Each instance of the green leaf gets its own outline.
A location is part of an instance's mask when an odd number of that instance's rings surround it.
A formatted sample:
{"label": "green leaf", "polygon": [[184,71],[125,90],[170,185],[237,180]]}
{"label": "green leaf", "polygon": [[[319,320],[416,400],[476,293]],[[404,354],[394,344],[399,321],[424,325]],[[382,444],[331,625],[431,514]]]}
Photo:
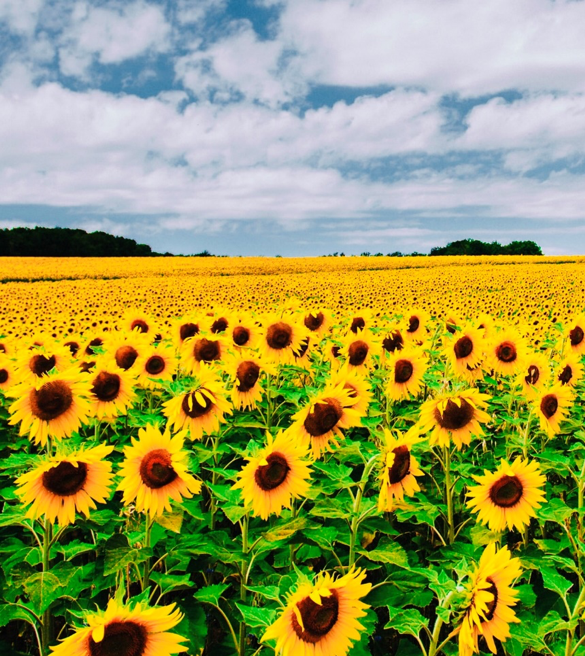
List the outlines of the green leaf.
{"label": "green leaf", "polygon": [[232,524],[236,524],[248,511],[247,509],[240,505],[226,505],[221,507],[221,509],[225,515]]}
{"label": "green leaf", "polygon": [[246,625],[251,628],[265,628],[269,626],[273,623],[277,613],[275,609],[255,607],[249,606],[239,602],[235,604],[241,613]]}
{"label": "green leaf", "polygon": [[318,517],[329,518],[337,518],[346,519],[348,515],[348,511],[340,501],[336,499],[326,499],[316,502],[314,506],[310,511],[310,514]]}
{"label": "green leaf", "polygon": [[364,556],[373,562],[391,564],[401,567],[408,567],[408,554],[401,545],[395,542],[387,542],[389,543],[379,545],[377,548],[370,551],[362,550],[358,550],[359,554]]}
{"label": "green leaf", "polygon": [[555,569],[551,567],[542,566],[540,569],[543,579],[543,583],[544,587],[555,592],[564,598],[569,589],[573,586],[572,582],[567,579],[563,576]]}
{"label": "green leaf", "polygon": [[182,512],[172,512],[170,513],[164,513],[158,517],[157,516],[156,522],[162,527],[175,533],[180,534],[183,521],[184,513]]}
{"label": "green leaf", "polygon": [[37,615],[41,614],[58,598],[67,592],[57,577],[53,574],[49,572],[37,572],[28,578],[24,583],[24,589]]}
{"label": "green leaf", "polygon": [[106,551],[104,559],[104,576],[107,576],[125,568],[132,563],[140,564],[152,556],[152,549],[144,547],[140,549],[126,547],[122,547]]}
{"label": "green leaf", "polygon": [[215,584],[213,585],[204,587],[195,592],[194,596],[197,600],[217,606],[219,604],[219,600],[225,591],[229,588],[229,584]]}
{"label": "green leaf", "polygon": [[273,542],[285,540],[293,536],[297,531],[305,529],[309,524],[308,520],[302,516],[288,521],[287,521],[274,527],[268,531],[262,534],[263,539],[269,542]]}
{"label": "green leaf", "polygon": [[409,634],[414,636],[418,636],[421,630],[428,625],[429,620],[423,617],[419,611],[415,609],[404,609],[388,606],[389,614],[389,620],[384,628],[387,629],[394,629],[402,634]]}
{"label": "green leaf", "polygon": [[261,585],[259,586],[246,586],[246,589],[267,599],[271,600],[280,601],[280,591],[279,587],[275,586],[266,585],[266,586]]}
{"label": "green leaf", "polygon": [[161,572],[151,572],[151,579],[161,587],[161,593],[164,594],[174,589],[190,589],[192,585],[189,574],[178,575],[168,574]]}
{"label": "green leaf", "polygon": [[539,520],[552,521],[560,524],[564,524],[566,519],[570,517],[575,511],[569,507],[559,498],[553,498],[538,510],[538,516]]}
{"label": "green leaf", "polygon": [[22,607],[11,604],[0,605],[0,627],[4,627],[9,622],[13,620],[22,620],[34,625],[36,623],[32,614],[28,612]]}

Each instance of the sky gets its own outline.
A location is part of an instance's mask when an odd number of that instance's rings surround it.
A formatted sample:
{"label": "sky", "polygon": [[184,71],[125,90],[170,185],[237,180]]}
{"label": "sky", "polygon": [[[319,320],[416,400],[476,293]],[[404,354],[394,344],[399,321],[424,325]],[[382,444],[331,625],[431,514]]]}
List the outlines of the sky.
{"label": "sky", "polygon": [[585,6],[584,0],[109,0],[0,0],[0,228],[42,225],[99,230],[130,237],[160,252],[292,256],[426,251],[456,239],[473,238],[488,241],[534,240],[550,255],[585,254]]}

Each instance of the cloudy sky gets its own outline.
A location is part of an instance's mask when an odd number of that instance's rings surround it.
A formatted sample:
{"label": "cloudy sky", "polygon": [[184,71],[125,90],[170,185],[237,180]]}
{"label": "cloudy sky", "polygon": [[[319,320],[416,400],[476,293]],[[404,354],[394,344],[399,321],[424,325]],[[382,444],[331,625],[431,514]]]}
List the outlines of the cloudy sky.
{"label": "cloudy sky", "polygon": [[0,0],[0,227],[35,225],[80,227],[132,237],[160,251],[191,253],[203,250],[232,255],[294,255],[427,250],[464,236],[490,240],[534,239],[550,254],[585,254],[585,2],[572,0],[105,0]]}

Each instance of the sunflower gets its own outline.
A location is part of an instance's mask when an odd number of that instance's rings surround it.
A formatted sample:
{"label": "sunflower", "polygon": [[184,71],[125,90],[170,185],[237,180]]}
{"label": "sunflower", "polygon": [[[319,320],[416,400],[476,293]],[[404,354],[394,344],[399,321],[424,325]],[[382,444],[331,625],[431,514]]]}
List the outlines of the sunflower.
{"label": "sunflower", "polygon": [[91,509],[96,509],[96,502],[103,503],[108,499],[112,480],[111,465],[105,458],[113,451],[114,447],[101,445],[90,449],[81,449],[68,455],[58,455],[44,458],[39,465],[29,472],[19,477],[16,481],[18,488],[17,493],[24,505],[31,505],[25,516],[33,520],[43,515],[53,524],[57,518],[60,527],[75,523],[75,515],[77,511],[89,517]]}
{"label": "sunflower", "polygon": [[350,370],[345,364],[342,368],[333,373],[329,381],[328,386],[335,387],[341,384],[354,402],[351,408],[361,416],[366,416],[373,395],[370,386],[365,377],[355,370]]}
{"label": "sunflower", "polygon": [[92,333],[91,336],[87,337],[81,345],[78,353],[80,357],[94,357],[107,349],[108,341],[108,337],[103,333]]}
{"label": "sunflower", "polygon": [[14,367],[12,361],[7,358],[0,355],[0,390],[5,392],[11,388],[15,384],[16,380]]}
{"label": "sunflower", "polygon": [[123,477],[117,489],[123,492],[123,504],[128,505],[134,501],[137,511],[149,513],[152,518],[162,514],[164,510],[171,512],[170,499],[179,502],[185,497],[189,498],[194,494],[199,494],[202,482],[196,480],[187,470],[188,453],[183,450],[184,440],[180,433],[172,437],[168,429],[163,435],[157,426],[149,425],[139,431],[139,439],[132,438],[132,445],[124,448],[125,458],[119,473]]}
{"label": "sunflower", "polygon": [[519,559],[512,557],[507,546],[498,550],[495,543],[491,543],[485,548],[478,565],[475,565],[466,588],[466,601],[459,634],[459,656],[471,656],[476,653],[481,653],[478,644],[479,635],[483,636],[491,652],[496,655],[497,649],[494,638],[503,642],[510,637],[509,624],[520,622],[512,608],[517,602],[518,592],[511,587],[522,572]]}
{"label": "sunflower", "polygon": [[224,390],[220,381],[208,367],[203,364],[200,368],[193,386],[186,391],[163,404],[163,411],[176,430],[188,430],[190,438],[194,440],[202,438],[203,433],[210,434],[219,430],[219,425],[224,421],[223,414],[227,413],[231,414],[231,404],[226,400]]}
{"label": "sunflower", "polygon": [[180,359],[182,367],[190,374],[196,374],[200,369],[202,365],[208,365],[216,361],[220,361],[224,359],[227,353],[227,342],[224,337],[216,334],[197,334],[197,335],[184,341],[182,345]]}
{"label": "sunflower", "polygon": [[332,321],[330,312],[322,308],[318,308],[308,311],[305,315],[303,321],[305,327],[314,335],[318,337],[323,337],[328,331]]}
{"label": "sunflower", "polygon": [[368,606],[359,600],[369,593],[372,584],[362,583],[367,572],[353,568],[344,576],[335,580],[329,573],[322,572],[317,575],[312,583],[306,579],[298,585],[296,591],[288,596],[286,607],[278,619],[265,632],[262,641],[276,640],[276,652],[284,656],[345,656],[354,642],[360,640],[360,631],[364,630],[358,619],[364,616]]}
{"label": "sunflower", "polygon": [[252,409],[256,408],[257,402],[261,401],[264,390],[260,383],[260,378],[263,373],[276,374],[277,372],[275,367],[269,363],[265,363],[256,357],[243,354],[234,357],[226,364],[225,371],[229,374],[232,387],[231,394],[232,405],[239,410]]}
{"label": "sunflower", "polygon": [[403,501],[404,496],[413,496],[415,492],[421,491],[415,477],[424,475],[419,467],[418,462],[411,452],[411,447],[419,441],[417,427],[410,429],[406,434],[402,434],[397,431],[395,437],[389,429],[384,429],[384,443],[382,452],[383,460],[383,465],[380,475],[381,485],[378,505],[379,511],[392,511],[398,503]]}
{"label": "sunflower", "polygon": [[495,332],[495,324],[494,320],[492,316],[486,313],[482,313],[473,323],[482,333],[484,340],[490,340]]}
{"label": "sunflower", "polygon": [[72,358],[75,359],[80,351],[82,347],[82,342],[81,338],[71,337],[65,341],[62,345],[68,349]]}
{"label": "sunflower", "polygon": [[530,462],[519,457],[511,464],[502,459],[500,466],[493,474],[484,469],[484,476],[472,476],[480,485],[471,488],[468,494],[470,500],[466,503],[473,512],[479,512],[478,519],[484,524],[488,524],[490,531],[503,531],[506,527],[510,529],[514,527],[520,530],[536,515],[536,510],[541,504],[545,497],[544,493],[541,489],[546,480],[536,461]]}
{"label": "sunflower", "polygon": [[149,347],[149,341],[147,335],[136,330],[131,333],[121,333],[110,339],[107,345],[107,355],[113,357],[118,367],[127,371],[135,368],[136,363],[140,356]]}
{"label": "sunflower", "polygon": [[157,329],[154,321],[149,315],[139,310],[133,309],[125,311],[120,327],[124,332],[154,335]]}
{"label": "sunflower", "polygon": [[368,309],[362,309],[356,311],[349,320],[346,326],[348,331],[356,335],[360,334],[364,330],[369,330],[373,323],[372,312]]}
{"label": "sunflower", "polygon": [[54,370],[63,371],[71,366],[72,359],[70,350],[66,347],[53,343],[49,347],[42,346],[24,350],[17,354],[16,363],[18,371],[18,375],[21,381],[39,379],[45,376],[50,372]]}
{"label": "sunflower", "polygon": [[580,355],[585,351],[585,315],[581,314],[567,323],[564,328],[564,332],[567,339],[567,348],[573,353]]}
{"label": "sunflower", "polygon": [[573,391],[570,387],[563,385],[556,385],[549,389],[541,391],[534,401],[534,408],[539,419],[541,428],[550,437],[552,437],[560,432],[560,422],[564,420],[565,416],[568,412],[573,400]]}
{"label": "sunflower", "polygon": [[313,350],[314,342],[308,334],[302,341],[299,351],[294,352],[294,362],[295,366],[310,370],[311,365],[309,355]]}
{"label": "sunflower", "polygon": [[462,326],[461,330],[457,331],[448,337],[444,342],[443,351],[452,366],[455,373],[459,376],[466,376],[468,371],[472,370],[482,362],[484,356],[483,351],[483,338],[481,330],[468,324]]}
{"label": "sunflower", "polygon": [[329,362],[331,366],[331,370],[334,371],[338,370],[343,364],[343,359],[341,355],[341,350],[342,346],[340,341],[337,339],[333,340],[328,338],[321,343],[320,348],[324,360]]}
{"label": "sunflower", "polygon": [[286,430],[300,439],[303,445],[311,447],[314,459],[319,458],[324,450],[331,450],[330,443],[337,444],[335,438],[343,436],[342,430],[354,426],[360,425],[362,415],[352,408],[357,399],[352,398],[349,390],[341,383],[334,387],[330,385],[318,394],[303,408],[291,417],[295,422]]}
{"label": "sunflower", "polygon": [[135,369],[138,376],[138,384],[145,389],[157,389],[161,387],[161,383],[155,381],[161,380],[169,382],[172,381],[177,368],[177,359],[174,354],[172,346],[165,344],[157,343],[159,344],[149,346],[144,349],[136,363]]}
{"label": "sunflower", "polygon": [[525,341],[520,335],[516,329],[508,327],[494,334],[486,347],[486,367],[492,369],[497,373],[504,375],[516,374],[524,368],[524,360],[526,356],[527,349]]}
{"label": "sunflower", "polygon": [[389,399],[396,401],[416,396],[419,392],[422,386],[422,379],[427,367],[427,358],[421,350],[412,347],[400,351],[396,351],[389,360],[388,382],[385,391]]}
{"label": "sunflower", "polygon": [[281,431],[275,439],[268,433],[267,444],[255,457],[247,458],[249,462],[238,475],[238,480],[232,489],[241,489],[245,505],[253,508],[254,516],[259,516],[266,521],[271,514],[280,515],[283,508],[290,508],[292,500],[305,496],[310,486],[309,478],[311,474],[308,460],[308,449]]}
{"label": "sunflower", "polygon": [[550,377],[550,368],[548,359],[542,353],[534,352],[528,352],[523,364],[523,368],[518,375],[517,379],[517,383],[521,386],[526,398],[531,399],[535,398],[539,393],[547,384]]}
{"label": "sunflower", "polygon": [[366,373],[373,363],[373,356],[379,354],[380,348],[371,335],[366,331],[361,330],[355,335],[350,331],[342,341],[343,346],[340,350],[340,354],[345,358],[345,361],[351,371],[353,368],[361,373]]}
{"label": "sunflower", "polygon": [[429,314],[425,311],[420,309],[415,309],[407,312],[404,318],[404,329],[400,332],[410,341],[414,341],[421,344],[427,336],[426,325],[430,318]]}
{"label": "sunflower", "polygon": [[458,315],[450,311],[443,320],[443,326],[445,331],[451,335],[455,335],[458,333],[458,329],[464,324]]}
{"label": "sunflower", "polygon": [[183,616],[175,607],[175,603],[162,607],[150,608],[138,602],[134,607],[120,604],[114,599],[110,599],[105,611],[86,615],[87,627],[77,629],[75,633],[65,639],[58,645],[51,648],[53,656],[168,656],[188,651],[187,647],[181,644],[187,640],[181,636],[168,631],[182,620]]}
{"label": "sunflower", "polygon": [[9,422],[12,426],[21,421],[19,435],[29,434],[30,439],[44,447],[49,436],[59,439],[69,436],[86,421],[89,413],[89,402],[87,398],[90,393],[87,377],[70,369],[68,372],[50,374],[36,380],[21,383],[10,390],[10,396],[17,398],[8,409],[12,416]]}
{"label": "sunflower", "polygon": [[202,329],[202,322],[194,317],[190,316],[185,316],[180,319],[176,320],[173,325],[173,341],[179,349],[186,340],[199,334]]}
{"label": "sunflower", "polygon": [[565,356],[559,365],[556,375],[557,380],[561,385],[565,385],[569,387],[573,387],[580,381],[583,376],[583,366],[580,361],[580,356],[570,351]]}
{"label": "sunflower", "polygon": [[8,356],[13,354],[14,348],[12,344],[12,341],[4,336],[0,338],[0,355],[4,356]]}
{"label": "sunflower", "polygon": [[308,331],[303,325],[298,323],[297,319],[291,314],[284,312],[282,316],[271,314],[267,315],[264,319],[259,346],[261,354],[264,359],[279,364],[294,364],[295,354],[301,350],[302,343]]}
{"label": "sunflower", "polygon": [[88,377],[91,385],[89,398],[91,402],[90,414],[95,416],[100,420],[110,420],[126,413],[133,402],[135,397],[134,386],[135,380],[132,372],[119,368],[114,360],[107,359],[103,356],[96,361],[95,367]]}
{"label": "sunflower", "polygon": [[386,356],[393,354],[394,352],[402,350],[405,345],[405,338],[403,334],[404,330],[398,327],[396,327],[382,334],[384,335],[382,339],[382,354]]}
{"label": "sunflower", "polygon": [[462,390],[464,391],[446,393],[426,401],[421,406],[419,424],[421,432],[433,431],[430,437],[430,445],[448,446],[451,438],[459,450],[463,444],[469,444],[472,436],[482,436],[483,432],[480,424],[490,422],[490,417],[484,410],[487,406],[487,401],[490,397],[474,389]]}
{"label": "sunflower", "polygon": [[231,347],[236,350],[247,349],[252,349],[256,348],[260,339],[260,332],[258,327],[252,319],[246,315],[240,315],[231,324],[227,332],[229,339],[231,339]]}

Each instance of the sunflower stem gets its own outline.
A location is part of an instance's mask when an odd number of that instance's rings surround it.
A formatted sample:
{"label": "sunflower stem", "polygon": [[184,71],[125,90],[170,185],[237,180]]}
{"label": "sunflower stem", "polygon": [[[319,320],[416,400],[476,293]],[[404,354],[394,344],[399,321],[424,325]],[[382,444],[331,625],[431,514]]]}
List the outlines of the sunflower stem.
{"label": "sunflower stem", "polygon": [[[242,535],[242,550],[244,557],[242,563],[240,582],[240,599],[243,603],[246,601],[247,591],[246,586],[248,581],[249,567],[248,569],[247,555],[249,552],[249,542],[248,538],[249,526],[249,513],[246,513],[240,523]],[[239,656],[245,656],[246,640],[246,623],[242,620],[239,627]]]}
{"label": "sunflower stem", "polygon": [[[148,513],[146,513],[145,518],[145,537],[144,546],[146,549],[150,549],[151,541],[151,531],[153,523]],[[144,564],[144,571],[141,588],[143,592],[149,587],[151,567],[150,569],[150,557],[148,557]]]}
{"label": "sunflower stem", "polygon": [[447,514],[448,532],[447,537],[448,544],[452,544],[455,540],[454,510],[453,497],[453,489],[451,479],[451,451],[449,446],[445,446],[443,450],[443,457],[445,480],[445,493],[447,509]]}
{"label": "sunflower stem", "polygon": [[[429,645],[428,656],[434,656],[440,652],[448,641],[456,634],[452,632],[445,641],[444,641],[438,646],[441,630],[444,622],[438,613],[433,628],[431,644]],[[451,598],[453,594],[453,590],[446,595],[446,597],[440,602],[439,607],[444,609],[448,607]]]}
{"label": "sunflower stem", "polygon": [[578,507],[578,532],[579,542],[582,543],[583,541],[584,528],[583,521],[583,515],[582,511],[584,506],[585,478],[585,460],[579,477],[577,483],[578,501],[577,499]]}
{"label": "sunflower stem", "polygon": [[355,562],[355,549],[358,529],[363,518],[360,517],[360,510],[363,494],[373,467],[376,463],[378,459],[378,455],[373,455],[366,464],[359,484],[358,489],[353,505],[353,515],[350,527],[350,548],[349,553],[348,568],[351,569]]}
{"label": "sunflower stem", "polygon": [[[576,653],[578,646],[582,643],[581,639],[573,649],[573,641],[576,630],[576,626],[575,628],[567,631],[567,638],[565,652],[565,656],[571,656]],[[581,607],[585,602],[585,585],[583,585],[578,598],[574,606],[573,612],[569,614],[569,622],[570,622],[578,617]]]}
{"label": "sunflower stem", "polygon": [[[43,574],[50,572],[50,549],[52,542],[52,525],[48,518],[46,518],[44,526],[42,560],[42,570]],[[52,618],[50,609],[48,608],[43,612],[42,619],[42,630],[41,634],[42,654],[48,654],[51,640],[51,622]]]}

